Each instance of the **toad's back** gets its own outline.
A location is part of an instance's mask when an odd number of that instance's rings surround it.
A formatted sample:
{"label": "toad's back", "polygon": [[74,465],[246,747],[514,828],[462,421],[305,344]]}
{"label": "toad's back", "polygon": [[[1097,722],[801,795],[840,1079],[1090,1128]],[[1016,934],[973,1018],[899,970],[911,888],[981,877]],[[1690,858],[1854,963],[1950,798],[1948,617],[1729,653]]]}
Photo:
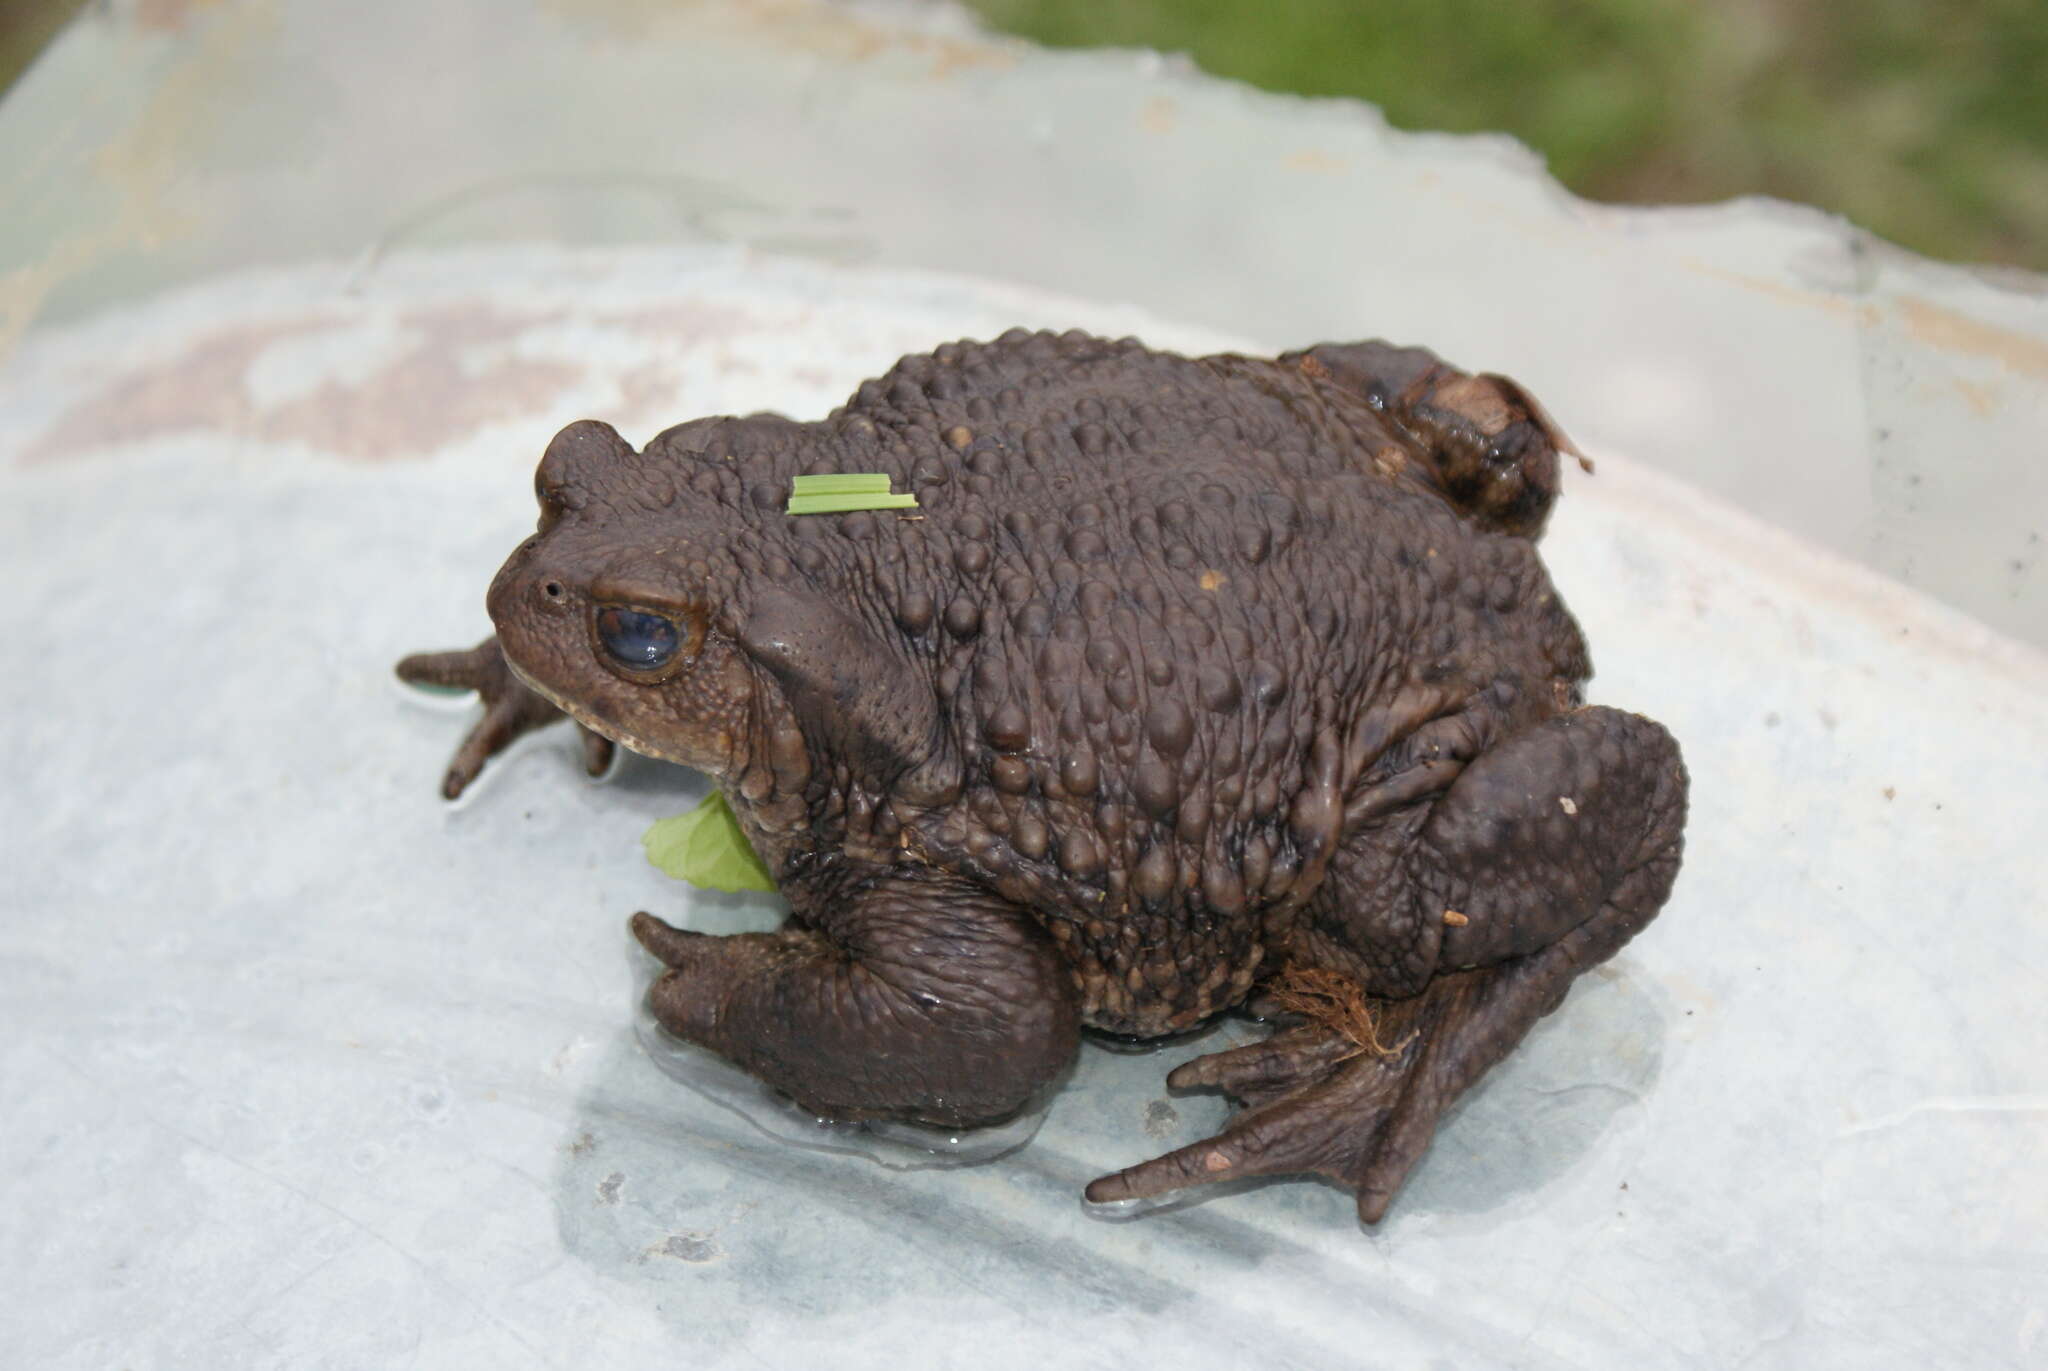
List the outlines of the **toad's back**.
{"label": "toad's back", "polygon": [[1017,334],[906,359],[821,427],[911,483],[926,519],[903,529],[897,620],[935,664],[937,691],[963,766],[960,798],[917,825],[925,852],[1037,912],[1080,974],[1090,1023],[1143,1034],[1185,1026],[1241,999],[1276,942],[1286,938],[1352,828],[1345,807],[1424,746],[1441,746],[1447,719],[1470,733],[1473,701],[1523,716],[1555,708],[1553,686],[1585,675],[1584,651],[1526,539],[1485,532],[1453,509],[1421,444],[1319,366],[1225,357],[1193,360],[1091,337]]}

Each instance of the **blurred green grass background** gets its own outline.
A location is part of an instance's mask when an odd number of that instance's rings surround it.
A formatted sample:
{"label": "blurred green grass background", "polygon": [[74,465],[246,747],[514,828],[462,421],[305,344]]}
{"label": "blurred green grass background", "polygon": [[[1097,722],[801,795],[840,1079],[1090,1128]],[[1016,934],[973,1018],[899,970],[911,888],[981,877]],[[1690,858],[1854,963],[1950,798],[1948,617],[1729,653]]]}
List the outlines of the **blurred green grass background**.
{"label": "blurred green grass background", "polygon": [[0,96],[75,12],[83,7],[85,0],[0,0]]}
{"label": "blurred green grass background", "polygon": [[[1277,91],[1368,99],[1401,128],[1509,132],[1540,151],[1566,186],[1595,200],[1684,204],[1755,192],[1820,206],[1932,257],[2048,269],[2048,0],[1481,0],[965,0],[993,26],[1048,45],[1145,47],[1189,53],[1205,70]],[[0,90],[8,85],[84,0],[0,0]]]}
{"label": "blurred green grass background", "polygon": [[1206,71],[1277,91],[1368,99],[1402,129],[1509,132],[1542,153],[1559,180],[1581,195],[1614,202],[1690,203],[1756,192],[1820,206],[1930,257],[2048,269],[2048,0],[1722,0],[1719,4],[1682,0],[966,0],[991,26],[1056,47],[1123,46],[1186,52]]}

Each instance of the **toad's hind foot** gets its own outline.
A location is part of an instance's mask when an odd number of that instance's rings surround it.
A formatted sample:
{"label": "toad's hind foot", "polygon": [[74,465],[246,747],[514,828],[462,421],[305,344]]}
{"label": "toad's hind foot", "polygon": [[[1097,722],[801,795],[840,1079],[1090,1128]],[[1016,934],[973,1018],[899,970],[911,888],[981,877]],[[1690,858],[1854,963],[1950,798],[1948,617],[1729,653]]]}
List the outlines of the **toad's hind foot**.
{"label": "toad's hind foot", "polygon": [[1376,1026],[1382,1041],[1396,1045],[1382,1056],[1362,1051],[1352,1037],[1318,1024],[1285,1029],[1264,1042],[1192,1060],[1168,1076],[1174,1088],[1218,1088],[1246,1106],[1214,1137],[1092,1182],[1085,1191],[1090,1202],[1109,1202],[1149,1197],[1199,1185],[1271,1175],[1320,1174],[1354,1192],[1361,1221],[1378,1223],[1404,1180],[1426,1151],[1442,1113],[1559,1002],[1578,972],[1603,959],[1625,941],[1633,922],[1605,911],[1551,948],[1502,966],[1438,977],[1420,996],[1379,1004]]}
{"label": "toad's hind foot", "polygon": [[1312,1024],[1282,1030],[1267,1041],[1191,1060],[1167,1077],[1172,1088],[1217,1088],[1246,1106],[1219,1135],[1090,1183],[1085,1193],[1090,1202],[1109,1202],[1150,1197],[1198,1185],[1272,1175],[1317,1174],[1358,1192],[1361,1217],[1374,1222],[1427,1142],[1441,1105],[1429,1083],[1432,1044],[1440,1035],[1440,1023],[1463,996],[1445,981],[1422,996],[1392,1007],[1380,1017],[1399,1045],[1383,1055],[1372,1054],[1339,1030]]}
{"label": "toad's hind foot", "polygon": [[1095,1202],[1141,1198],[1220,1181],[1283,1174],[1319,1174],[1355,1192],[1361,1220],[1376,1223],[1428,1146],[1442,1112],[1559,1000],[1581,964],[1563,945],[1509,965],[1439,977],[1420,996],[1379,1004],[1376,1028],[1390,1049],[1376,1054],[1336,1029],[1314,1024],[1283,1030],[1268,1041],[1187,1062],[1168,1077],[1171,1087],[1218,1088],[1247,1106],[1219,1135],[1091,1183],[1086,1197]]}

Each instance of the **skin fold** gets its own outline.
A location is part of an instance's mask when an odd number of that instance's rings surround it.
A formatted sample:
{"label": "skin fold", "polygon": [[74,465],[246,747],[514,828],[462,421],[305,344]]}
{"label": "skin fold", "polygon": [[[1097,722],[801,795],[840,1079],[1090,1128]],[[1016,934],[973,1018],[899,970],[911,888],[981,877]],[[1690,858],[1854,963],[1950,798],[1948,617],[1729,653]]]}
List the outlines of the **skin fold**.
{"label": "skin fold", "polygon": [[[541,524],[500,570],[487,599],[497,634],[471,650],[406,658],[404,679],[477,689],[487,708],[443,782],[453,797],[518,733],[570,716],[598,771],[612,741],[713,774],[793,908],[778,932],[710,938],[636,914],[634,934],[667,968],[652,991],[660,1021],[823,1113],[973,1127],[1014,1115],[1060,1075],[1085,1028],[1143,1037],[1179,1033],[1240,1005],[1275,1014],[1272,1039],[1183,1065],[1170,1084],[1226,1091],[1244,1106],[1215,1138],[1093,1181],[1089,1198],[1113,1201],[1258,1174],[1315,1174],[1352,1190],[1366,1222],[1381,1218],[1447,1106],[1663,905],[1679,867],[1687,781],[1676,743],[1652,720],[1582,702],[1588,651],[1535,551],[1570,444],[1519,385],[1378,342],[1321,346],[1274,359],[1181,357],[1080,334],[1011,334],[904,359],[823,421],[710,417],[667,430],[637,452],[604,423],[573,423],[552,441],[535,477]],[[881,471],[918,508],[807,517],[783,512],[795,475]]]}

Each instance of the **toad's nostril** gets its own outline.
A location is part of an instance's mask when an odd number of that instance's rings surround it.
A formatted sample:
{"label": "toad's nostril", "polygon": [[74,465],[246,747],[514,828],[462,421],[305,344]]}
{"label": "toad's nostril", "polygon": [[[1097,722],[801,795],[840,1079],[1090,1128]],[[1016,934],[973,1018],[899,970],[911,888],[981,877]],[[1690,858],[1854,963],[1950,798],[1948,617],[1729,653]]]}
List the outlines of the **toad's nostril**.
{"label": "toad's nostril", "polygon": [[542,586],[542,593],[548,600],[558,602],[564,598],[565,592],[561,584],[554,581],[549,581]]}

